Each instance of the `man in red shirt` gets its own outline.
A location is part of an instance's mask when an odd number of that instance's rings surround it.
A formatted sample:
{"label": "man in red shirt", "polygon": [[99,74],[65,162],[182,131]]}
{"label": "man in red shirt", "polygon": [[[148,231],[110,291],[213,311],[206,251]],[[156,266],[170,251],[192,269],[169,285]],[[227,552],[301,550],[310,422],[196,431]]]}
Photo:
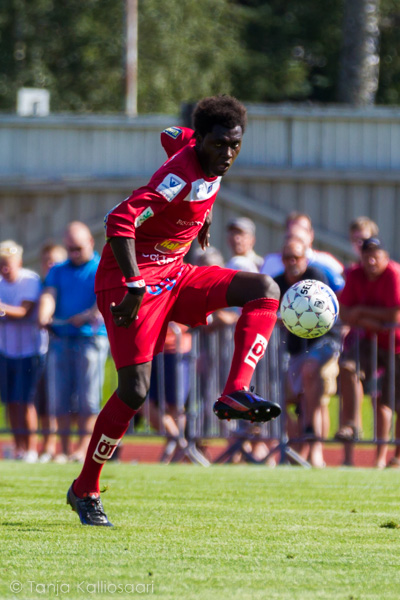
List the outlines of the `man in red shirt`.
{"label": "man in red shirt", "polygon": [[[390,329],[400,321],[400,265],[390,259],[380,240],[376,238],[369,238],[363,242],[361,249],[361,262],[348,273],[345,286],[340,297],[340,313],[342,321],[346,324],[364,330],[360,343],[360,356],[361,380],[370,378],[374,367],[371,363],[371,343],[373,335],[377,333],[377,367],[382,373],[382,387],[377,409],[377,430],[378,440],[389,440],[392,415],[392,409],[390,399]],[[356,438],[358,424],[361,420],[357,410],[357,398],[363,393],[362,384],[356,373],[355,354],[354,347],[349,347],[342,355],[340,363],[340,371],[343,406],[341,435],[336,438],[350,441]],[[395,342],[395,410],[400,410],[400,329],[394,329]],[[376,463],[377,467],[386,467],[387,444],[378,445]],[[400,466],[400,448],[396,449],[397,460]],[[398,426],[397,437],[400,433]]]}
{"label": "man in red shirt", "polygon": [[238,100],[228,96],[217,96],[200,100],[193,113],[194,131],[178,127],[169,128],[162,133],[162,143],[170,158],[156,172],[147,185],[133,192],[130,197],[110,211],[105,220],[107,242],[104,248],[97,274],[95,288],[99,308],[105,319],[112,354],[118,373],[118,387],[99,415],[81,474],[70,487],[66,500],[78,514],[82,524],[110,526],[99,497],[99,480],[102,467],[111,456],[128,427],[131,419],[145,401],[149,388],[152,357],[162,350],[169,321],[194,326],[206,324],[207,316],[216,310],[230,306],[244,307],[235,331],[235,348],[230,372],[224,391],[213,407],[219,419],[241,418],[251,421],[267,421],[280,415],[280,407],[248,391],[255,366],[264,353],[275,323],[280,294],[278,286],[269,276],[226,269],[217,266],[199,267],[184,263],[183,259],[196,236],[203,249],[208,245],[211,210],[223,177],[239,154],[246,122],[246,109]]}

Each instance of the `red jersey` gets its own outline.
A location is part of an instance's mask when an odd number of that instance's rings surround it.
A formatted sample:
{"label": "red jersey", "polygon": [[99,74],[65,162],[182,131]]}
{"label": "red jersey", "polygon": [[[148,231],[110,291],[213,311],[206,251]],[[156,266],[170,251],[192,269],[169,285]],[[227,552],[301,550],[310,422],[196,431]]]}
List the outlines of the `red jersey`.
{"label": "red jersey", "polygon": [[[357,305],[388,308],[400,307],[400,264],[393,261],[389,261],[387,268],[377,280],[371,281],[367,279],[364,269],[360,266],[356,266],[348,272],[345,285],[340,296],[340,303],[347,307],[351,307]],[[389,349],[389,332],[383,332],[378,334],[378,345],[383,348]],[[400,353],[400,329],[395,329],[395,349],[396,353]]]}
{"label": "red jersey", "polygon": [[184,127],[170,127],[161,132],[161,143],[169,158],[171,157],[188,144],[194,146],[195,144],[194,132],[192,129]]}
{"label": "red jersey", "polygon": [[[136,256],[138,265],[146,283],[152,285],[178,270],[193,240],[196,239],[215,200],[220,186],[221,177],[207,178],[201,167],[195,150],[192,130],[181,128],[170,128],[162,132],[177,142],[167,144],[166,152],[173,155],[156,172],[147,185],[134,191],[131,196],[111,210],[105,217],[106,238],[128,237],[136,239]],[[114,257],[110,244],[106,243],[96,275],[95,292],[119,287],[125,283],[125,279]]]}

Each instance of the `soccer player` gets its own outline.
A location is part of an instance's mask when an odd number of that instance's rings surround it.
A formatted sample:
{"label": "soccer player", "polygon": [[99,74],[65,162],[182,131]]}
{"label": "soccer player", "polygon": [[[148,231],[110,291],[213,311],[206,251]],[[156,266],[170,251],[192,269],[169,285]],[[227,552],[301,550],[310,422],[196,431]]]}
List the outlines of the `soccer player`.
{"label": "soccer player", "polygon": [[217,96],[200,100],[193,113],[194,131],[177,127],[166,129],[161,136],[163,145],[170,157],[156,172],[147,185],[133,192],[131,196],[109,212],[105,220],[107,239],[96,276],[97,303],[105,319],[112,354],[118,373],[118,387],[99,414],[81,473],[68,490],[67,500],[84,525],[111,526],[100,501],[99,482],[102,466],[112,455],[128,427],[131,420],[145,401],[149,388],[152,357],[162,350],[169,320],[193,326],[206,324],[207,316],[216,310],[230,306],[244,307],[235,331],[235,346],[230,373],[221,397],[214,404],[214,411],[219,419],[243,419],[251,421],[267,421],[278,416],[281,411],[277,404],[263,399],[248,389],[257,362],[263,356],[275,323],[280,294],[278,286],[269,276],[232,270],[215,266],[201,267],[183,263],[184,257],[196,236],[203,250],[208,244],[211,210],[223,177],[239,154],[246,122],[246,108],[231,96]]}

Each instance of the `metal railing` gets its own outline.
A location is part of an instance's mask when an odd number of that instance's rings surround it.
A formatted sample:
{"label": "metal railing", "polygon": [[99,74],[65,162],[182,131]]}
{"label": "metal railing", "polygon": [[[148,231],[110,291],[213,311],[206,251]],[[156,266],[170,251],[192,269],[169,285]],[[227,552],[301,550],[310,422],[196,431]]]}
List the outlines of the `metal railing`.
{"label": "metal railing", "polygon": [[[176,329],[176,345],[175,378],[176,384],[175,415],[179,433],[175,436],[168,435],[163,417],[168,414],[170,407],[166,402],[163,354],[154,357],[158,368],[157,396],[155,400],[159,417],[159,425],[155,427],[151,420],[150,405],[147,401],[141,411],[141,418],[133,421],[126,435],[135,437],[154,436],[167,439],[170,448],[163,455],[164,462],[177,461],[185,458],[195,463],[206,466],[210,463],[200,448],[205,440],[223,439],[228,441],[227,447],[222,450],[215,462],[230,462],[238,452],[243,460],[254,463],[266,463],[274,455],[281,463],[294,462],[306,467],[311,465],[293,448],[306,440],[302,436],[289,438],[287,430],[287,410],[285,394],[285,346],[282,342],[282,332],[278,326],[274,330],[265,355],[258,364],[252,382],[258,394],[279,403],[283,412],[278,419],[269,423],[253,425],[242,421],[218,421],[213,412],[213,405],[223,389],[230,367],[234,344],[233,340],[234,326],[228,326],[215,330],[209,330],[206,326],[192,331],[192,345],[189,355],[189,365],[190,383],[188,396],[184,398],[183,385],[183,355],[180,342],[181,336],[180,329]],[[362,439],[355,438],[355,444],[382,444],[399,445],[395,432],[396,395],[395,382],[395,328],[391,326],[389,336],[390,343],[388,352],[389,406],[392,412],[392,419],[389,439],[378,439],[377,416],[380,395],[379,382],[383,371],[378,366],[378,352],[377,335],[372,336],[370,364],[371,376],[368,391],[372,406],[373,423],[372,434]],[[267,442],[268,454],[262,458],[257,458],[247,444],[258,441]],[[357,331],[354,352],[356,371],[360,377],[360,346],[363,342]],[[317,441],[327,444],[338,443],[333,434]],[[11,432],[7,425],[1,429],[0,433]],[[0,326],[0,336],[5,334],[4,328]],[[50,397],[49,406],[55,405]],[[338,391],[340,396],[340,377]]]}

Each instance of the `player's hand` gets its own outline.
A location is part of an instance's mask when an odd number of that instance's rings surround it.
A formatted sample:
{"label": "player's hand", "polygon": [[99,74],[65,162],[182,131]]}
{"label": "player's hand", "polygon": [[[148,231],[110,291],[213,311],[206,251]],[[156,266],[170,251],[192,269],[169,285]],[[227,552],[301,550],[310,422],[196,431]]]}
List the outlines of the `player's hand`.
{"label": "player's hand", "polygon": [[128,328],[136,318],[141,304],[142,302],[143,296],[135,295],[127,293],[123,299],[120,304],[116,305],[115,303],[111,303],[110,310],[113,315],[113,320],[116,326],[121,327]]}
{"label": "player's hand", "polygon": [[209,229],[211,225],[212,217],[211,212],[206,216],[205,221],[201,229],[198,234],[198,240],[200,245],[203,251],[204,250],[210,246],[210,236]]}

